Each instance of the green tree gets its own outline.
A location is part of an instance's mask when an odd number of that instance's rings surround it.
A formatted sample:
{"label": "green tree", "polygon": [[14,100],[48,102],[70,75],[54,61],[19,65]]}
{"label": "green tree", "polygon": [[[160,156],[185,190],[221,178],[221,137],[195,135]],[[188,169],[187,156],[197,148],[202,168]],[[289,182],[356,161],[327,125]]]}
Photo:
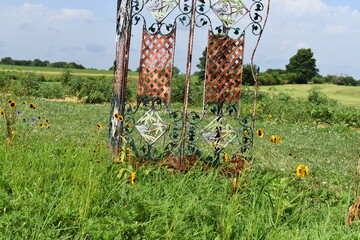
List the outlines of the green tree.
{"label": "green tree", "polygon": [[[249,64],[244,64],[243,67],[242,80],[242,84],[251,86],[255,84],[255,81],[253,77],[251,69],[251,65]],[[258,68],[259,67],[255,64],[253,66],[253,70],[255,71],[255,75]]]}
{"label": "green tree", "polygon": [[1,59],[0,64],[11,65],[12,65],[14,64],[14,60],[10,57],[5,57]]}
{"label": "green tree", "polygon": [[199,78],[200,82],[204,80],[205,78],[206,63],[207,53],[207,46],[202,53],[202,55],[199,59],[199,63],[195,66],[200,70],[194,74]]}
{"label": "green tree", "polygon": [[312,79],[314,77],[315,77],[319,70],[316,67],[316,60],[317,59],[313,58],[313,53],[310,48],[306,49],[298,49],[297,54],[290,58],[289,64],[286,65],[286,71],[290,73],[294,73],[296,74],[295,83],[306,83]]}
{"label": "green tree", "polygon": [[172,76],[174,77],[180,74],[180,69],[178,67],[174,66],[173,65],[172,72]]}

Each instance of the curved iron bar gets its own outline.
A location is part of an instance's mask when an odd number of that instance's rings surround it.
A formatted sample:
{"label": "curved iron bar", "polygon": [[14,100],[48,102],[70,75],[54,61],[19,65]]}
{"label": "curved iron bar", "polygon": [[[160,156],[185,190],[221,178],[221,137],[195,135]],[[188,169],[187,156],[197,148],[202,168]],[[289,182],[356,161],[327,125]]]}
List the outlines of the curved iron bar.
{"label": "curved iron bar", "polygon": [[[183,0],[178,3],[177,6],[181,13],[175,17],[172,23],[166,23],[162,22],[164,21],[166,17],[159,21],[155,20],[156,21],[149,26],[148,25],[145,18],[141,13],[142,12],[147,1],[142,0],[142,4],[141,7],[138,0],[136,0],[137,4],[133,5],[133,10],[135,7],[135,11],[133,12],[132,19],[134,25],[137,25],[140,21],[142,19],[144,23],[144,29],[150,34],[157,34],[166,35],[176,28],[178,22],[179,22],[184,26],[186,27],[190,25],[190,18],[189,14],[191,14],[191,6],[186,3],[186,2],[190,0]],[[168,16],[175,8],[169,12],[166,16]]]}
{"label": "curved iron bar", "polygon": [[[267,3],[268,3],[267,6],[266,14],[263,26],[260,33],[258,38],[254,49],[250,60],[250,66],[252,74],[252,76],[255,81],[255,82],[254,101],[252,117],[253,117],[253,122],[252,126],[254,129],[254,123],[256,115],[257,100],[258,90],[258,85],[259,85],[258,81],[258,77],[259,69],[256,69],[256,72],[255,72],[253,64],[254,57],[261,39],[263,31],[266,25],[268,19],[270,8],[270,0],[268,0]],[[252,0],[256,2],[259,1],[261,0]]]}
{"label": "curved iron bar", "polygon": [[262,32],[264,27],[261,23],[263,19],[259,12],[263,11],[265,7],[261,0],[253,0],[252,4],[243,15],[243,16],[238,19],[237,22],[248,14],[251,21],[248,25],[244,27],[242,31],[239,27],[228,27],[223,24],[219,26],[214,27],[211,20],[208,15],[208,14],[212,9],[213,4],[209,1],[201,0],[197,0],[201,3],[197,7],[196,11],[198,15],[197,14],[196,20],[197,18],[196,25],[198,27],[202,27],[208,24],[210,29],[214,34],[214,35],[218,34],[224,36],[228,36],[234,38],[234,39],[240,37],[245,33],[246,29],[250,27],[252,28],[252,32],[255,36],[259,36]]}

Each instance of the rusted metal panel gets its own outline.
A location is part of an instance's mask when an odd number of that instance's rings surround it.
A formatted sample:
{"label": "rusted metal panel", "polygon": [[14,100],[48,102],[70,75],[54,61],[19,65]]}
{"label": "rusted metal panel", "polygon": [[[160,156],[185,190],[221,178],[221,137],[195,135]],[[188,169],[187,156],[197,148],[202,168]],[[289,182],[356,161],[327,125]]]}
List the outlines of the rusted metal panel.
{"label": "rusted metal panel", "polygon": [[140,59],[139,81],[138,84],[138,95],[140,96],[161,97],[166,103],[170,103],[171,85],[174,51],[175,47],[176,29],[174,28],[171,32],[166,35],[158,34],[148,34],[145,28],[143,31]]}
{"label": "rusted metal panel", "polygon": [[113,97],[111,103],[110,118],[109,131],[110,143],[113,148],[114,155],[117,156],[122,143],[121,139],[123,128],[123,123],[116,118],[115,115],[124,115],[125,101],[127,79],[128,71],[129,51],[130,47],[131,31],[131,18],[132,0],[119,0],[117,8],[117,24],[116,28],[117,36],[116,50],[115,69],[115,75],[113,83]]}
{"label": "rusted metal panel", "polygon": [[223,103],[235,103],[239,100],[241,92],[243,67],[244,43],[244,36],[242,35],[237,39],[233,39],[228,36],[218,36],[209,31],[208,49],[207,56],[206,72],[205,89],[204,93],[205,97],[205,103],[214,103],[218,102]]}

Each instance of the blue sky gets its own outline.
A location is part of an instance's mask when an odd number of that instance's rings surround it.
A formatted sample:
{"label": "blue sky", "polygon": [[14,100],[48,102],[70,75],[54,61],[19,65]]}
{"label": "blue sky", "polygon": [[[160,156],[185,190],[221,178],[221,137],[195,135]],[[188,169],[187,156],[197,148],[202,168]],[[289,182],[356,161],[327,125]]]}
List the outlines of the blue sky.
{"label": "blue sky", "polygon": [[[112,65],[115,55],[115,28],[116,0],[105,0],[101,1],[89,0],[0,0],[0,58],[9,56],[15,59],[33,59],[38,58],[51,61],[74,61],[90,68],[107,69]],[[360,0],[272,0],[270,14],[263,38],[255,58],[255,63],[260,66],[262,71],[268,68],[279,68],[284,69],[290,57],[294,55],[299,48],[311,48],[317,61],[317,65],[322,75],[332,74],[353,76],[360,80],[360,51],[358,43],[360,38]],[[205,45],[201,31],[197,36],[195,44],[194,61],[195,65]],[[185,65],[182,60],[186,51],[179,51],[174,63],[183,71]],[[139,47],[139,38],[135,36],[131,50],[136,51]],[[138,64],[138,60],[135,54],[130,63],[130,68],[135,69]],[[178,34],[177,45],[186,41],[186,34]],[[246,48],[252,48],[247,43]]]}

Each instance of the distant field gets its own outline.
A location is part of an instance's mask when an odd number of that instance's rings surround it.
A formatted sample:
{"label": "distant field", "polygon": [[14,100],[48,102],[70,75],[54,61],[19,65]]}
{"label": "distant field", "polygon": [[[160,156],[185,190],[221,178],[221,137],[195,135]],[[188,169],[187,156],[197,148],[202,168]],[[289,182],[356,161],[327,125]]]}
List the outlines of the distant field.
{"label": "distant field", "polygon": [[[294,97],[304,97],[308,96],[308,91],[312,88],[316,87],[320,87],[325,94],[332,99],[336,100],[345,105],[360,108],[360,87],[346,86],[342,86],[331,84],[287,84],[285,85],[265,86],[261,86],[260,89],[262,91],[277,91],[287,93]],[[93,76],[113,76],[113,71],[107,70],[81,69],[54,68],[44,67],[22,66],[6,65],[0,65],[0,71],[10,71],[33,72],[38,74],[51,75],[55,76],[61,74],[68,69],[72,74],[76,75]],[[137,79],[138,74],[137,72],[129,71],[129,78],[133,79],[133,80]],[[137,84],[134,81],[135,86]]]}
{"label": "distant field", "polygon": [[[29,72],[33,72],[39,74],[47,75],[51,75],[55,76],[64,73],[64,71],[69,70],[73,75],[94,76],[113,76],[113,71],[109,70],[84,69],[80,69],[56,68],[44,67],[24,66],[4,65],[0,65],[0,71],[12,71]],[[138,74],[137,72],[129,71],[129,76],[132,78],[136,78]]]}
{"label": "distant field", "polygon": [[57,68],[44,67],[24,66],[4,65],[0,65],[0,70],[12,70],[19,71],[34,72],[38,72],[46,74],[46,73],[51,74],[61,74],[64,70],[69,70],[73,73],[88,74],[95,74],[108,75],[112,75],[114,71],[104,70],[82,69],[77,69]]}
{"label": "distant field", "polygon": [[264,86],[260,86],[260,90],[265,91],[269,91],[273,90],[282,92],[290,94],[293,97],[304,97],[308,96],[308,91],[312,88],[316,87],[320,87],[322,91],[330,98],[336,100],[345,105],[352,106],[360,109],[360,87],[348,86],[342,86],[331,84],[300,84],[302,85],[294,84],[288,84],[286,85]]}

